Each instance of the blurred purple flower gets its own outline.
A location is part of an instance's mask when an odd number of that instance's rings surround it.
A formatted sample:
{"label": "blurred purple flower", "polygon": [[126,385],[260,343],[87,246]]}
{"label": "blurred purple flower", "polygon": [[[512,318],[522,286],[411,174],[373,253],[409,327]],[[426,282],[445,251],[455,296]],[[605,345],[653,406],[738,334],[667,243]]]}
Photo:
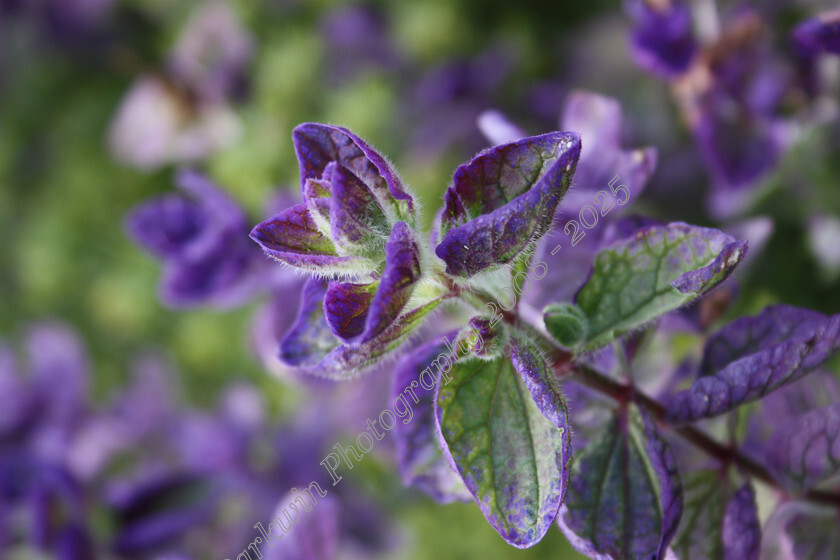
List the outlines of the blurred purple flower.
{"label": "blurred purple flower", "polygon": [[171,543],[189,529],[206,521],[212,516],[217,495],[211,480],[185,473],[155,473],[151,476],[132,481],[113,481],[108,489],[108,503],[116,518],[116,536],[113,549],[117,554],[132,556],[158,550]]}
{"label": "blurred purple flower", "polygon": [[327,47],[329,69],[327,74],[331,81],[339,83],[352,80],[367,69],[396,70],[402,62],[398,52],[398,48],[389,35],[389,24],[384,13],[372,6],[355,4],[347,6],[339,6],[328,12],[321,23],[321,31]]}
{"label": "blurred purple flower", "polygon": [[186,25],[170,55],[167,65],[169,75],[197,97],[207,102],[215,103],[233,99],[243,95],[247,80],[247,74],[254,51],[253,39],[248,31],[242,26],[228,2],[220,0],[213,0],[198,7]]}
{"label": "blurred purple flower", "polygon": [[184,170],[176,175],[175,182],[184,194],[169,194],[143,203],[134,209],[127,218],[126,227],[131,237],[148,251],[163,261],[165,269],[161,287],[161,297],[166,304],[176,307],[181,307],[207,304],[222,307],[236,306],[252,298],[262,281],[257,273],[265,261],[247,238],[247,219],[238,205],[200,173]]}
{"label": "blurred purple flower", "polygon": [[475,131],[474,124],[480,113],[496,104],[498,89],[514,68],[516,56],[500,48],[486,50],[473,59],[456,58],[432,68],[420,79],[409,98],[406,110],[412,122],[410,142],[412,152],[421,158],[436,158],[449,149],[457,147],[467,154],[483,147],[480,137]]}
{"label": "blurred purple flower", "polygon": [[108,129],[108,140],[111,151],[119,161],[143,170],[149,171],[170,163],[184,163],[197,161],[228,146],[239,136],[240,121],[226,104],[208,104],[197,100],[192,102],[183,91],[177,89],[165,77],[149,74],[137,78],[123,99]]}
{"label": "blurred purple flower", "polygon": [[804,21],[797,25],[793,31],[793,39],[803,55],[813,55],[823,52],[835,54],[840,54],[840,10],[835,10]]}
{"label": "blurred purple flower", "polygon": [[645,70],[667,79],[673,78],[687,71],[697,51],[697,47],[692,34],[691,14],[688,7],[678,0],[631,0],[626,3],[626,8],[635,25],[631,41],[631,53],[637,64]]}
{"label": "blurred purple flower", "polygon": [[768,47],[763,38],[764,23],[752,9],[741,9],[734,14],[717,46],[708,53],[705,85],[697,91],[696,111],[689,119],[692,123],[694,137],[701,155],[709,167],[713,182],[708,204],[710,212],[717,218],[726,218],[742,212],[755,198],[757,184],[777,166],[792,140],[792,130],[782,115],[785,99],[796,85],[791,68],[784,64]]}
{"label": "blurred purple flower", "polygon": [[152,170],[166,164],[194,162],[228,146],[238,137],[240,122],[228,103],[241,97],[247,88],[247,74],[254,51],[252,37],[241,25],[227,2],[215,0],[198,7],[181,34],[169,57],[164,74],[147,74],[136,79],[122,101],[111,123],[108,134],[109,147],[118,160],[144,170]]}

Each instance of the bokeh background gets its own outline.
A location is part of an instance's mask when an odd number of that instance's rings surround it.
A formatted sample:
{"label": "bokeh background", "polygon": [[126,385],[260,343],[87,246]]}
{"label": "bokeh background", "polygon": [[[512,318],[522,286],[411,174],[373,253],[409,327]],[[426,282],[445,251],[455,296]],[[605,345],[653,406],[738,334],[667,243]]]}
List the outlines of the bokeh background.
{"label": "bokeh background", "polygon": [[[718,161],[679,99],[685,86],[652,75],[635,63],[629,41],[634,22],[624,5],[603,0],[576,2],[441,0],[346,2],[322,0],[0,0],[0,409],[0,558],[163,558],[170,553],[192,558],[235,558],[255,538],[254,523],[267,523],[289,488],[325,475],[318,462],[334,443],[363,430],[366,413],[382,410],[388,375],[338,388],[302,383],[265,356],[267,294],[236,305],[195,304],[174,306],[161,299],[161,263],[130,239],[125,219],[139,203],[175,191],[175,171],[185,166],[201,171],[242,208],[250,226],[270,216],[278,196],[296,193],[299,178],[290,132],[297,123],[315,121],[345,125],[386,153],[425,206],[429,225],[455,167],[489,144],[475,122],[483,110],[498,109],[531,134],[556,129],[569,92],[586,90],[617,99],[625,113],[620,133],[625,146],[655,146],[660,154],[657,170],[633,212],[661,219],[721,227],[762,220],[762,245],[740,283],[732,317],[779,301],[831,313],[840,312],[840,128],[837,109],[838,57],[818,57],[818,87],[810,91],[795,79],[803,67],[790,40],[793,27],[827,7],[816,2],[756,2],[751,9],[762,29],[744,65],[781,70],[773,76],[752,72],[743,87],[771,104],[715,136]],[[528,552],[505,546],[472,503],[439,505],[418,490],[402,488],[387,439],[340,484],[344,558],[576,558],[558,530]],[[702,33],[739,22],[745,8],[732,2],[691,1],[693,14],[717,13],[716,19],[694,21]],[[724,181],[713,162],[750,159],[746,179]],[[777,150],[755,140],[754,128],[766,121],[782,130]],[[297,289],[287,289],[272,302],[290,315],[297,306]]]}

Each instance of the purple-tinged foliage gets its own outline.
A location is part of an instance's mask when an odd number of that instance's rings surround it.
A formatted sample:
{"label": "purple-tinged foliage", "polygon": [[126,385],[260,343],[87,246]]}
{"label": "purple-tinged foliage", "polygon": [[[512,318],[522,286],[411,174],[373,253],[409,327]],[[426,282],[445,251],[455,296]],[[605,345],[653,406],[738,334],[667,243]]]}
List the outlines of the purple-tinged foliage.
{"label": "purple-tinged foliage", "polygon": [[226,307],[242,304],[253,296],[261,278],[256,274],[263,269],[260,255],[247,240],[247,219],[237,204],[204,176],[194,171],[183,170],[175,176],[175,182],[184,194],[169,194],[145,202],[135,208],[126,219],[126,228],[130,236],[145,249],[164,262],[164,275],[161,285],[161,297],[166,304],[176,307],[211,305]]}
{"label": "purple-tinged foliage", "polygon": [[637,558],[666,559],[667,549],[682,514],[682,489],[673,454],[658,434],[653,422],[643,416],[643,412],[632,408],[623,411],[606,426],[599,438],[589,443],[575,462],[566,499],[558,523],[575,549],[592,558],[604,559]]}
{"label": "purple-tinged foliage", "polygon": [[723,528],[723,521],[726,514],[728,502],[731,498],[730,481],[722,478],[719,472],[708,470],[687,472],[683,477],[685,515],[672,544],[673,551],[680,560],[702,560],[724,557]]}
{"label": "purple-tinged foliage", "polygon": [[[396,366],[390,394],[395,410],[405,411],[394,423],[397,463],[403,480],[444,503],[471,495],[492,527],[511,545],[526,549],[540,540],[555,520],[577,550],[599,559],[644,558],[756,558],[761,534],[751,482],[733,488],[736,476],[722,464],[712,471],[700,449],[718,460],[725,456],[751,474],[732,425],[730,450],[702,432],[686,429],[668,432],[687,439],[678,448],[687,465],[709,470],[690,473],[686,502],[674,451],[659,434],[659,426],[701,419],[692,399],[706,402],[701,388],[740,371],[769,382],[725,395],[735,407],[822,365],[840,345],[840,318],[776,306],[763,317],[741,320],[711,336],[701,364],[684,342],[705,332],[733,300],[733,289],[687,313],[671,314],[724,282],[746,255],[747,243],[718,230],[636,217],[604,220],[583,246],[566,250],[561,268],[585,273],[567,287],[554,273],[539,297],[521,294],[524,283],[547,278],[551,266],[532,257],[547,258],[548,244],[538,244],[564,209],[579,211],[592,200],[563,198],[577,164],[588,196],[597,204],[600,188],[622,206],[638,195],[652,172],[657,153],[651,149],[624,151],[620,144],[620,107],[610,99],[578,92],[567,101],[566,120],[583,133],[556,132],[495,146],[457,169],[432,236],[437,261],[415,228],[414,204],[385,160],[346,129],[314,124],[300,125],[293,134],[301,172],[302,202],[254,228],[252,237],[279,260],[318,275],[306,283],[297,319],[281,343],[281,358],[300,372],[334,379],[347,378],[384,362],[440,303],[452,298],[490,315],[473,316],[467,325],[418,348]],[[482,125],[499,140],[509,140],[522,134],[498,115]],[[652,400],[700,371],[703,378],[664,406]],[[571,425],[579,426],[588,445],[571,470]],[[547,293],[571,293],[579,286],[574,302],[548,300],[549,307],[533,305]],[[720,70],[719,87],[736,88],[740,73]],[[757,112],[774,110],[773,95],[755,94]],[[560,381],[574,393],[576,419],[569,417]],[[591,136],[596,147],[583,159],[581,136]],[[601,436],[590,440],[591,427],[601,423]],[[596,398],[585,385],[619,402]],[[661,318],[658,331],[644,328]],[[750,454],[761,444],[750,442]]]}
{"label": "purple-tinged foliage", "polygon": [[736,213],[745,205],[751,193],[754,182],[767,175],[779,162],[786,148],[788,135],[786,127],[778,119],[759,114],[754,107],[746,105],[744,101],[731,99],[729,92],[714,91],[708,93],[703,103],[702,115],[693,130],[695,140],[717,183],[710,201],[710,209],[716,215],[723,217]]}
{"label": "purple-tinged foliage", "polygon": [[693,383],[692,387],[674,395],[668,404],[668,417],[671,422],[684,423],[721,414],[747,402],[757,399],[811,372],[833,356],[840,347],[840,315],[830,317],[814,312],[786,306],[772,306],[756,316],[739,319],[723,328],[710,338],[705,349],[702,370],[705,375]]}
{"label": "purple-tinged foliage", "polygon": [[760,551],[761,535],[760,523],[754,490],[748,481],[734,493],[724,515],[722,531],[723,551],[723,560],[758,560]]}
{"label": "purple-tinged foliage", "polygon": [[780,428],[766,444],[767,462],[779,479],[787,486],[795,489],[810,488],[825,481],[834,479],[840,470],[840,404],[835,404],[809,412],[801,416],[791,423]]}
{"label": "purple-tinged foliage", "polygon": [[527,548],[540,541],[554,521],[566,490],[571,456],[571,439],[564,404],[558,390],[546,384],[550,371],[544,360],[529,343],[522,340],[512,343],[511,352],[518,356],[512,361],[503,356],[491,361],[468,357],[454,363],[448,377],[439,384],[436,402],[436,415],[445,454],[460,474],[491,526],[510,544],[519,548]]}
{"label": "purple-tinged foliage", "polygon": [[660,227],[654,226],[637,231],[634,236],[615,243],[602,250],[596,257],[591,276],[577,294],[576,303],[589,320],[585,347],[592,349],[602,346],[618,337],[639,327],[667,312],[678,308],[713,288],[727,277],[738,264],[746,251],[746,242],[739,241],[717,230],[692,226],[682,223],[675,223]]}
{"label": "purple-tinged foliage", "polygon": [[296,321],[285,335],[280,344],[280,357],[283,362],[293,366],[308,365],[315,363],[328,353],[335,346],[336,341],[326,322],[324,309],[329,308],[324,300],[328,292],[327,282],[314,278],[308,280],[304,286],[300,296]]}
{"label": "purple-tinged foliage", "polygon": [[686,72],[691,64],[697,51],[697,46],[692,34],[692,25],[691,14],[688,6],[678,0],[659,2],[640,0],[629,0],[626,4],[627,10],[635,25],[631,40],[631,53],[635,61],[642,69],[667,79],[672,79]]}
{"label": "purple-tinged foliage", "polygon": [[448,274],[466,277],[491,267],[510,263],[548,231],[558,204],[568,188],[580,153],[581,142],[578,134],[555,132],[491,148],[456,170],[452,185],[447,191],[440,221],[440,243],[434,252],[446,262]]}
{"label": "purple-tinged foliage", "polygon": [[377,336],[397,318],[410,297],[421,274],[418,246],[405,222],[397,222],[385,247],[385,265],[380,279],[368,284],[359,284],[331,282],[324,298],[324,313],[333,333],[346,342],[368,342]]}
{"label": "purple-tinged foliage", "polygon": [[306,204],[302,203],[291,207],[255,227],[251,234],[251,238],[258,243],[267,254],[280,262],[309,273],[319,272],[325,274],[341,274],[348,275],[354,272],[371,266],[370,261],[363,257],[350,255],[346,256],[339,255],[334,242],[320,231]]}
{"label": "purple-tinged foliage", "polygon": [[824,52],[840,55],[840,10],[835,10],[802,22],[793,29],[793,38],[802,54],[812,55]]}
{"label": "purple-tinged foliage", "polygon": [[397,222],[385,246],[385,266],[375,295],[371,303],[365,328],[360,342],[368,342],[380,334],[395,321],[404,308],[422,274],[421,269],[419,248],[409,227],[403,222]]}
{"label": "purple-tinged foliage", "polygon": [[324,296],[323,302],[325,318],[333,334],[346,342],[357,338],[365,332],[369,309],[374,296],[376,287],[375,283],[363,284],[331,282]]}
{"label": "purple-tinged foliage", "polygon": [[[546,360],[535,345],[520,333],[516,332],[511,336],[509,351],[511,363],[514,369],[521,377],[523,382],[541,413],[553,424],[559,429],[569,434],[568,415],[564,398],[558,381]],[[571,456],[571,440],[567,438],[567,448],[563,451],[566,455]],[[567,478],[568,473],[564,471],[564,487],[568,482]]]}
{"label": "purple-tinged foliage", "polygon": [[441,452],[439,437],[435,417],[436,380],[450,367],[448,363],[450,352],[443,340],[451,341],[454,337],[453,332],[438,340],[425,344],[401,360],[394,369],[391,391],[391,396],[395,410],[399,401],[401,410],[412,409],[411,415],[396,422],[393,432],[396,442],[396,460],[403,483],[408,486],[416,486],[440,503],[448,503],[457,500],[465,501],[471,499],[460,477]]}
{"label": "purple-tinged foliage", "polygon": [[[561,130],[572,130],[580,132],[582,145],[572,184],[560,203],[556,212],[552,232],[544,237],[537,246],[537,253],[544,262],[554,257],[561,249],[563,266],[551,266],[544,277],[530,280],[522,295],[524,300],[540,309],[549,303],[571,300],[590,272],[594,254],[609,243],[628,236],[645,225],[654,225],[653,220],[620,218],[617,223],[622,224],[620,233],[611,228],[620,208],[629,204],[641,194],[657,163],[657,150],[653,148],[623,150],[621,145],[622,111],[616,100],[588,91],[574,91],[567,97],[560,123]],[[517,140],[527,135],[498,112],[488,112],[483,114],[478,124],[486,136],[494,143]],[[570,228],[570,220],[578,220],[582,209],[587,205],[600,208],[600,216],[592,229],[580,229],[580,223],[576,226],[580,235]]]}
{"label": "purple-tinged foliage", "polygon": [[413,200],[405,190],[398,176],[385,159],[365,142],[357,136],[345,128],[314,123],[306,123],[297,126],[292,134],[300,168],[302,192],[304,196],[307,179],[330,179],[323,176],[328,166],[332,162],[346,169],[355,176],[371,191],[390,217],[393,211],[402,219],[406,219],[413,210]]}
{"label": "purple-tinged foliage", "polygon": [[250,235],[268,254],[288,265],[326,277],[340,276],[348,282],[312,280],[305,288],[297,321],[281,343],[281,358],[290,365],[306,367],[326,377],[348,376],[368,367],[393,350],[418,326],[420,320],[440,302],[444,288],[428,290],[412,310],[406,308],[422,275],[422,256],[413,227],[415,216],[414,203],[390,165],[362,140],[346,129],[321,124],[304,124],[295,128],[293,136],[300,167],[303,202],[256,226]]}

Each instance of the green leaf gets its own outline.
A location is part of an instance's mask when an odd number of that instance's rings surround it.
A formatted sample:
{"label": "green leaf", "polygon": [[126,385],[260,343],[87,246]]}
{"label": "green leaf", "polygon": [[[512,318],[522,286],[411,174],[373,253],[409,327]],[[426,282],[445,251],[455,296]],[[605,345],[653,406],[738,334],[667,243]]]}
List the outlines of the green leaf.
{"label": "green leaf", "polygon": [[[508,358],[501,357],[491,361],[465,359],[454,364],[448,382],[439,388],[436,412],[447,454],[490,524],[508,543],[520,548],[532,546],[542,539],[556,517],[566,489],[571,451],[570,435],[566,422],[564,406],[554,411],[554,422],[547,419],[535,402],[525,383]],[[531,361],[529,357],[520,359],[522,363]]]}
{"label": "green leaf", "polygon": [[575,304],[586,314],[589,324],[584,349],[589,350],[598,348],[660,316],[692,301],[724,280],[741,260],[746,252],[746,242],[737,240],[717,230],[692,226],[682,223],[675,223],[665,226],[651,227],[640,231],[632,237],[605,248],[596,255],[591,276],[578,293]]}
{"label": "green leaf", "polygon": [[703,560],[723,557],[723,544],[722,539],[723,521],[726,510],[726,506],[731,494],[727,485],[718,472],[712,471],[698,471],[687,474],[684,478],[685,512],[672,547],[679,560]]}
{"label": "green leaf", "polygon": [[564,506],[558,524],[576,550],[593,558],[618,560],[627,559],[661,560],[666,557],[667,547],[677,528],[682,514],[682,488],[673,453],[659,435],[654,422],[635,407],[631,406],[619,413],[605,428],[601,435],[589,444],[576,460]]}

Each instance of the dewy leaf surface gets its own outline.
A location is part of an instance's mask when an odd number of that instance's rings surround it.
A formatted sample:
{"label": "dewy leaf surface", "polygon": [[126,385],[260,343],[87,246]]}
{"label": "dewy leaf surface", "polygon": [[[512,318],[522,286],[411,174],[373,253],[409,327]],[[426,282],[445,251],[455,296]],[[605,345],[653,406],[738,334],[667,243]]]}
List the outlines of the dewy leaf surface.
{"label": "dewy leaf surface", "polygon": [[659,316],[685,305],[723,281],[741,260],[746,252],[746,242],[737,240],[717,230],[697,227],[682,223],[673,223],[666,226],[656,226],[641,230],[635,235],[602,250],[596,255],[591,276],[577,294],[576,302],[586,315],[590,324],[584,348],[591,349],[601,347],[627,332],[640,327]]}
{"label": "dewy leaf surface", "polygon": [[631,406],[623,415],[616,416],[606,427],[599,437],[591,442],[575,462],[567,495],[558,524],[576,550],[593,558],[618,560],[629,559],[661,559],[666,557],[668,544],[673,536],[682,514],[682,488],[671,450],[659,436],[653,422],[643,419],[640,411]]}
{"label": "dewy leaf surface", "polygon": [[575,133],[555,132],[491,148],[456,170],[453,183],[444,197],[445,203],[440,222],[440,242],[435,253],[446,262],[448,274],[467,277],[490,267],[511,262],[525,249],[545,234],[550,227],[558,204],[568,188],[580,153],[580,137]]}
{"label": "dewy leaf surface", "polygon": [[569,430],[546,418],[535,403],[520,376],[506,356],[490,361],[467,359],[455,363],[450,373],[452,381],[441,386],[438,393],[436,413],[446,453],[452,461],[488,521],[508,543],[520,548],[532,546],[542,539],[556,517],[566,489],[567,471],[571,453]]}
{"label": "dewy leaf surface", "polygon": [[669,421],[679,423],[690,422],[724,413],[744,403],[752,401],[802,377],[817,368],[834,355],[840,347],[840,315],[829,317],[818,313],[781,306],[775,306],[767,309],[757,316],[738,319],[710,338],[704,356],[704,371],[715,373],[700,378],[688,389],[675,394],[667,405]]}

